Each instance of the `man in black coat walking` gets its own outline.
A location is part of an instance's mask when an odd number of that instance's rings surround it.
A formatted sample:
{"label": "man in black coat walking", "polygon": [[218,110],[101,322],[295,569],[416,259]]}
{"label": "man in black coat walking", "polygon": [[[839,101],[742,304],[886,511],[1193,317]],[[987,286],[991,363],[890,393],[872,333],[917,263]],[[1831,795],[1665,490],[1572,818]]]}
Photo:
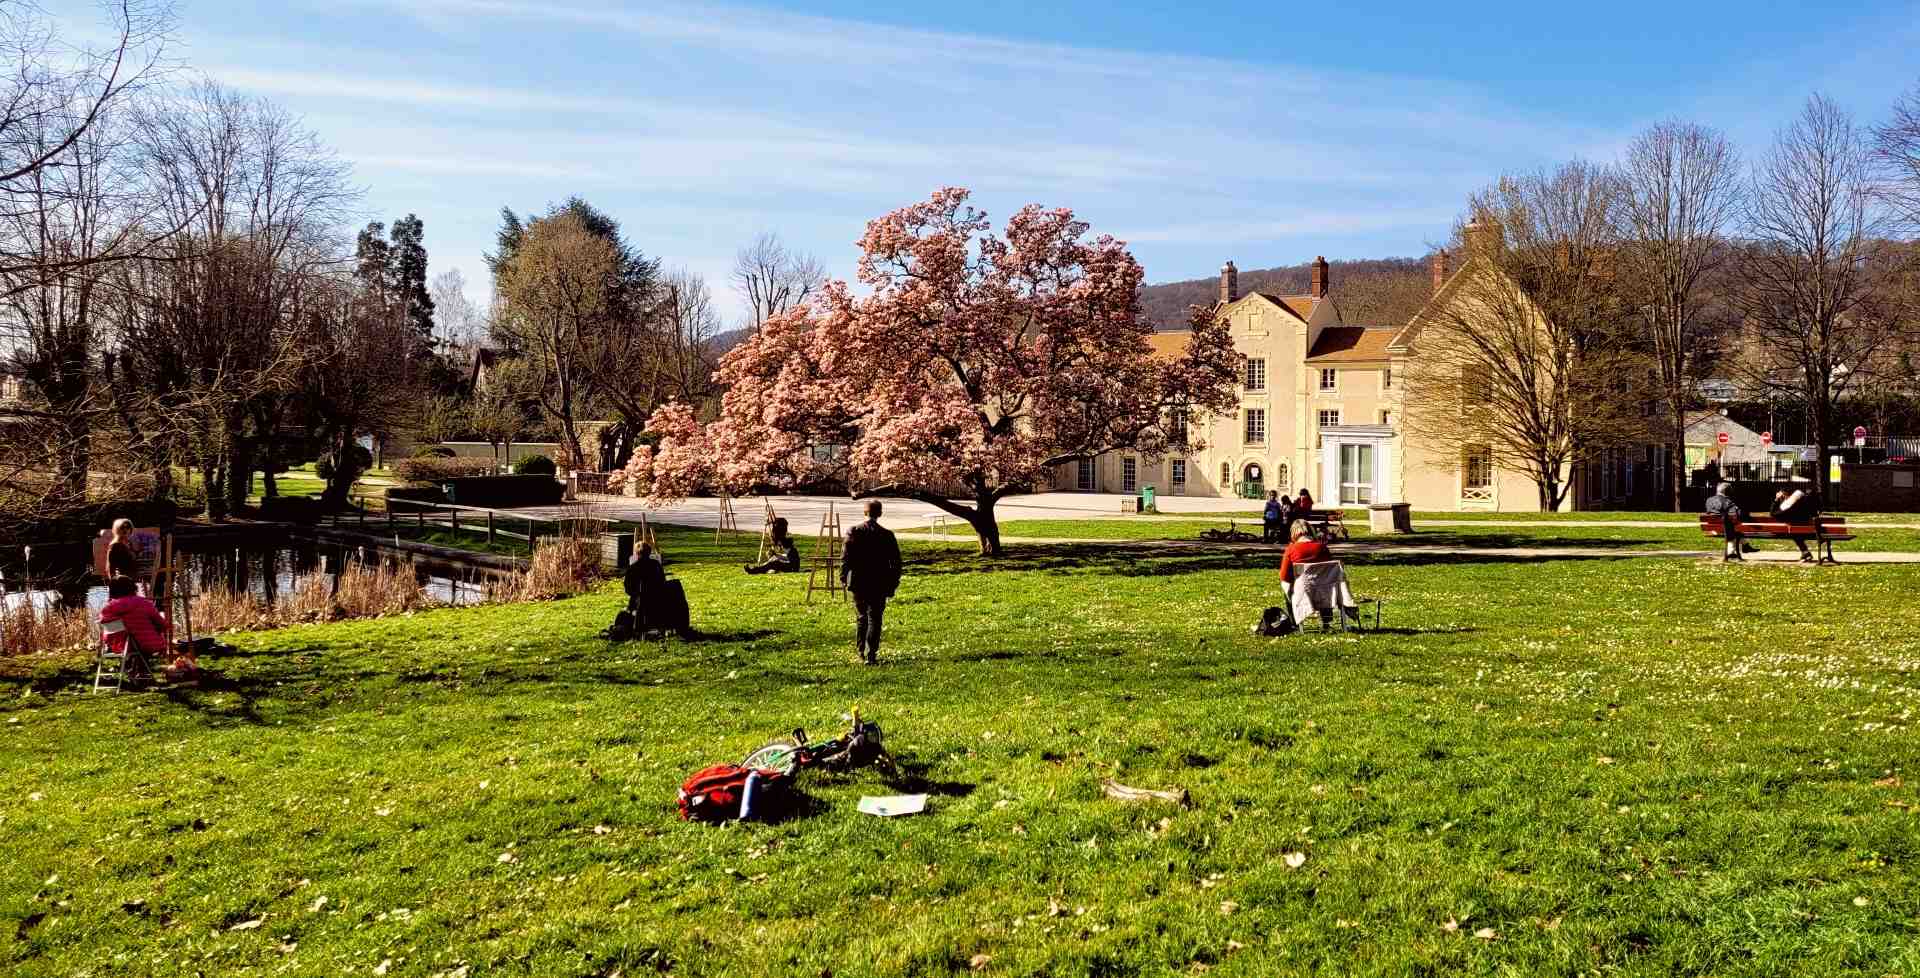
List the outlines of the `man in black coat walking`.
{"label": "man in black coat walking", "polygon": [[846,537],[840,571],[841,583],[850,591],[857,615],[856,640],[859,653],[867,664],[876,664],[886,601],[896,592],[902,573],[900,552],[894,534],[877,523],[883,508],[880,500],[868,500],[865,509],[868,519],[849,530]]}

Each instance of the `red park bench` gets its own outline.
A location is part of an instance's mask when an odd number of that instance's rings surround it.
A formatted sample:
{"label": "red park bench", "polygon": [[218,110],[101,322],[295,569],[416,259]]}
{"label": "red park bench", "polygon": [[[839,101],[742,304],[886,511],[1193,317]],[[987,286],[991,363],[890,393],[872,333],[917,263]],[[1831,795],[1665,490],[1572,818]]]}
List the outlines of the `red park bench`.
{"label": "red park bench", "polygon": [[[1737,524],[1737,534],[1743,538],[1813,541],[1820,563],[1837,563],[1832,550],[1833,542],[1855,539],[1842,517],[1819,516],[1811,522],[1792,522],[1767,518],[1750,517]],[[1702,533],[1717,537],[1724,536],[1723,517],[1712,514],[1704,514],[1699,517]]]}

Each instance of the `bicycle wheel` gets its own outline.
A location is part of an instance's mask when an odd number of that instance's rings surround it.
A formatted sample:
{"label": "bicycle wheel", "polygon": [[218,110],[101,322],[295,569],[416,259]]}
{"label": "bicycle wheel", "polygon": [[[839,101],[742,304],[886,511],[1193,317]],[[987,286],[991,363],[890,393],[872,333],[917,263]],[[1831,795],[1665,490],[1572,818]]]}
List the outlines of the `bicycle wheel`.
{"label": "bicycle wheel", "polygon": [[749,754],[742,763],[743,767],[756,770],[774,770],[790,775],[798,767],[799,757],[799,747],[791,741],[783,739],[767,743]]}

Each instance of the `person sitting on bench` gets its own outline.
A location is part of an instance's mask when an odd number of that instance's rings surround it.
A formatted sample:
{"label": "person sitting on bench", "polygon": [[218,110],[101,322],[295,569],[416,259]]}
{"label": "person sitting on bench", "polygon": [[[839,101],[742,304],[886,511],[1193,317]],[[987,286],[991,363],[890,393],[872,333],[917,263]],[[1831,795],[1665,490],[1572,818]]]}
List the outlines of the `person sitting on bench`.
{"label": "person sitting on bench", "polygon": [[[166,656],[171,625],[166,616],[147,598],[138,594],[136,582],[131,577],[115,576],[108,583],[108,600],[101,610],[99,618],[108,648],[115,653],[125,655],[127,676],[134,679],[150,679],[151,673],[147,664],[152,658]],[[124,629],[109,632],[103,627],[114,623],[122,624]]]}
{"label": "person sitting on bench", "polygon": [[1314,500],[1308,489],[1303,486],[1300,490],[1293,506],[1292,517],[1304,517],[1312,514],[1314,509]]}
{"label": "person sitting on bench", "polygon": [[749,574],[797,572],[802,569],[801,555],[795,542],[789,534],[788,521],[784,518],[776,517],[771,524],[772,544],[772,555],[763,563],[745,565],[744,570]]}
{"label": "person sitting on bench", "polygon": [[[1790,524],[1817,524],[1818,508],[1812,493],[1804,490],[1797,490],[1790,494],[1784,490],[1776,491],[1771,516],[1776,520]],[[1803,564],[1815,562],[1815,557],[1803,537],[1793,537],[1794,543],[1798,546]]]}
{"label": "person sitting on bench", "polygon": [[1733,487],[1730,482],[1720,482],[1717,487],[1715,495],[1706,500],[1704,510],[1707,515],[1720,517],[1725,545],[1723,560],[1728,561],[1745,561],[1741,554],[1742,542],[1738,526],[1745,518],[1744,512],[1729,495]]}

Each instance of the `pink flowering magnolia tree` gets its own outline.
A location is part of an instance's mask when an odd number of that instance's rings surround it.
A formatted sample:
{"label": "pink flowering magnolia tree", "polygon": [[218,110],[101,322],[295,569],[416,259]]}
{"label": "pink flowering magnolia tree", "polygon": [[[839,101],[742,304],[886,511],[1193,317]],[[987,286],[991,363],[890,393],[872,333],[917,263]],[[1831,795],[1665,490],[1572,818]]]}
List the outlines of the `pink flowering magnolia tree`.
{"label": "pink flowering magnolia tree", "polygon": [[858,279],[870,294],[858,295],[844,282],[828,282],[808,303],[768,319],[757,333],[723,357],[716,377],[725,390],[718,420],[702,427],[685,404],[663,406],[648,424],[659,446],[634,477],[653,501],[674,500],[707,485],[743,493],[756,484],[791,485],[831,480],[846,484],[855,496],[896,496],[920,500],[969,521],[985,555],[1002,553],[994,506],[1004,497],[1046,482],[1051,467],[1122,448],[1157,455],[1185,441],[1185,412],[1232,408],[1239,361],[1225,327],[1206,310],[1195,310],[1190,341],[1179,356],[1156,357],[1137,298],[1143,270],[1121,242],[1104,235],[1088,240],[1088,226],[1063,209],[1022,208],[995,237],[985,215],[967,206],[968,191],[950,187],[869,223],[859,245]]}

